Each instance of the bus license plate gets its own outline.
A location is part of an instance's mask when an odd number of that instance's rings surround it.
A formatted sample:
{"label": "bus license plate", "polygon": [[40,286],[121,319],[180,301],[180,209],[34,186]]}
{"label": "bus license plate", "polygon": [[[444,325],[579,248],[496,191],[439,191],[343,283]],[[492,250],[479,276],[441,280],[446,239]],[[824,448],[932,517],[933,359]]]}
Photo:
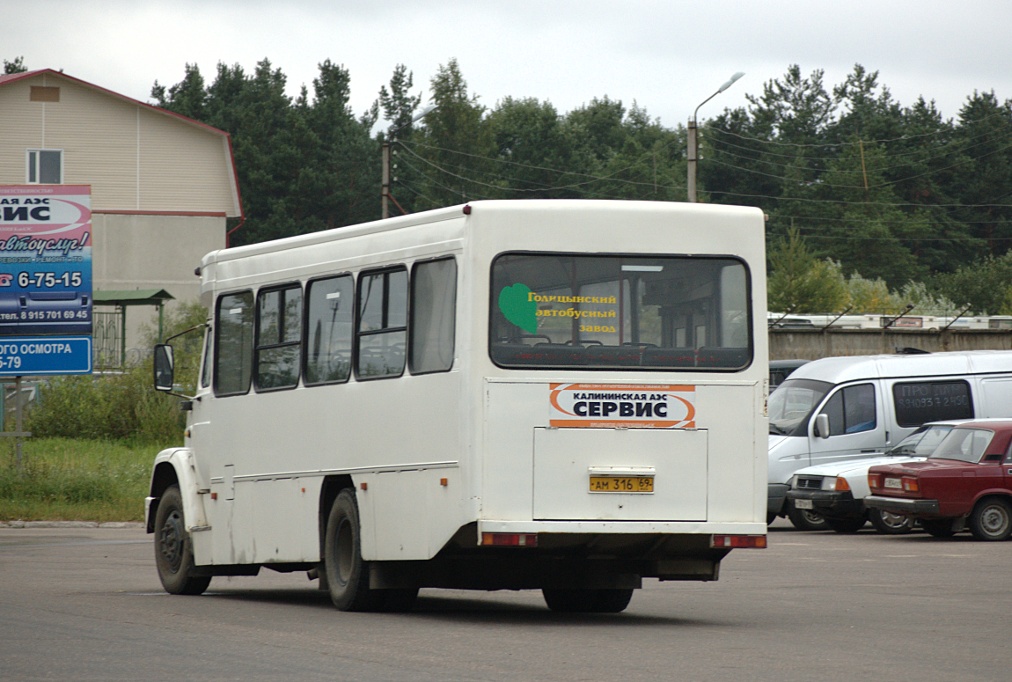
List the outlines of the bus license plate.
{"label": "bus license plate", "polygon": [[654,489],[654,479],[650,476],[590,476],[589,492],[628,493],[652,493]]}
{"label": "bus license plate", "polygon": [[897,478],[892,478],[888,477],[884,479],[884,487],[892,489],[901,489],[902,487],[901,479]]}

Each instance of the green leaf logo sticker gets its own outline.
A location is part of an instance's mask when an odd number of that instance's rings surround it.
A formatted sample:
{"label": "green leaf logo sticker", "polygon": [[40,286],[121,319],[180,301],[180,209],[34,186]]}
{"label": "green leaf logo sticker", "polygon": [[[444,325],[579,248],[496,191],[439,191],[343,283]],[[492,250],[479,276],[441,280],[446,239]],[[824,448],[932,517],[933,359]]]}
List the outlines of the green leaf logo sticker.
{"label": "green leaf logo sticker", "polygon": [[503,288],[498,299],[499,309],[509,322],[532,334],[537,332],[537,304],[532,300],[530,288],[523,284],[517,283],[510,287]]}

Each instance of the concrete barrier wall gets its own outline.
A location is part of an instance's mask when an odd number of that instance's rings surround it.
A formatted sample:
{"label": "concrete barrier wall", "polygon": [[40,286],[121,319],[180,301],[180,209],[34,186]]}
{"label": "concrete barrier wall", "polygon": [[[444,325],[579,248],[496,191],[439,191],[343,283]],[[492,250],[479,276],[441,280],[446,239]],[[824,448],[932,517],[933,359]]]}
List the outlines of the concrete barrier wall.
{"label": "concrete barrier wall", "polygon": [[824,357],[881,354],[892,354],[903,348],[914,348],[931,352],[979,350],[1012,350],[1012,330],[975,330],[941,331],[919,330],[873,330],[771,329],[769,333],[769,351],[771,360],[788,359],[816,359]]}

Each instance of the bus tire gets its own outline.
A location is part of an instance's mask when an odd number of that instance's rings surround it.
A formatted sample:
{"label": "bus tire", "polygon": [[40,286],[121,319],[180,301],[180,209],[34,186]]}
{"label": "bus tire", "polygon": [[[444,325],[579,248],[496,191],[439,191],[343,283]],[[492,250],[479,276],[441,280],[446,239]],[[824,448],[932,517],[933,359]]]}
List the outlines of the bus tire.
{"label": "bus tire", "polygon": [[327,521],[324,545],[324,565],[329,594],[333,603],[341,611],[368,611],[377,610],[382,601],[378,592],[370,589],[368,584],[369,576],[368,564],[361,558],[361,531],[356,499],[353,490],[345,489],[339,493],[332,506]]}
{"label": "bus tire", "polygon": [[577,613],[620,613],[629,605],[634,589],[562,589],[544,588],[542,592],[546,603],[550,610],[558,612]]}
{"label": "bus tire", "polygon": [[170,594],[185,595],[200,595],[209,587],[211,576],[194,576],[194,563],[191,540],[186,528],[181,495],[178,486],[174,485],[166,489],[162,495],[156,511],[154,529],[155,537],[154,544],[157,572],[164,589]]}

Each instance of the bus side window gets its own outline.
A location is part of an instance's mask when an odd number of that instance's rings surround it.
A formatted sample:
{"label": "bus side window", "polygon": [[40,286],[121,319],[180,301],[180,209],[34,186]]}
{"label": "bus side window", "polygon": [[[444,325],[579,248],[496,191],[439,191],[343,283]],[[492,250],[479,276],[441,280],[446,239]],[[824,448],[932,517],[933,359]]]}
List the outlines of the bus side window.
{"label": "bus side window", "polygon": [[353,293],[353,280],[350,274],[310,281],[307,287],[307,299],[306,354],[304,370],[304,382],[308,385],[345,382],[349,379],[351,367],[354,302]]}
{"label": "bus side window", "polygon": [[258,293],[256,352],[256,386],[258,390],[271,390],[294,387],[298,383],[301,360],[302,302],[301,288],[297,285],[277,289],[263,290]]}
{"label": "bus side window", "polygon": [[411,311],[409,365],[410,371],[414,374],[448,371],[452,367],[454,352],[456,273],[456,263],[453,258],[419,263],[413,267],[411,282]]}
{"label": "bus side window", "polygon": [[204,344],[200,377],[200,386],[205,389],[211,385],[212,367],[212,356],[213,348],[212,344],[213,334],[213,329],[209,325],[205,330]]}
{"label": "bus side window", "polygon": [[401,376],[405,366],[405,346],[407,330],[407,270],[402,268],[361,274],[359,278],[358,295],[358,321],[356,357],[356,377],[362,379],[387,378]]}
{"label": "bus side window", "polygon": [[248,393],[251,383],[254,333],[253,324],[254,316],[253,293],[247,292],[223,295],[218,300],[215,323],[216,340],[214,346],[214,395],[236,395]]}

